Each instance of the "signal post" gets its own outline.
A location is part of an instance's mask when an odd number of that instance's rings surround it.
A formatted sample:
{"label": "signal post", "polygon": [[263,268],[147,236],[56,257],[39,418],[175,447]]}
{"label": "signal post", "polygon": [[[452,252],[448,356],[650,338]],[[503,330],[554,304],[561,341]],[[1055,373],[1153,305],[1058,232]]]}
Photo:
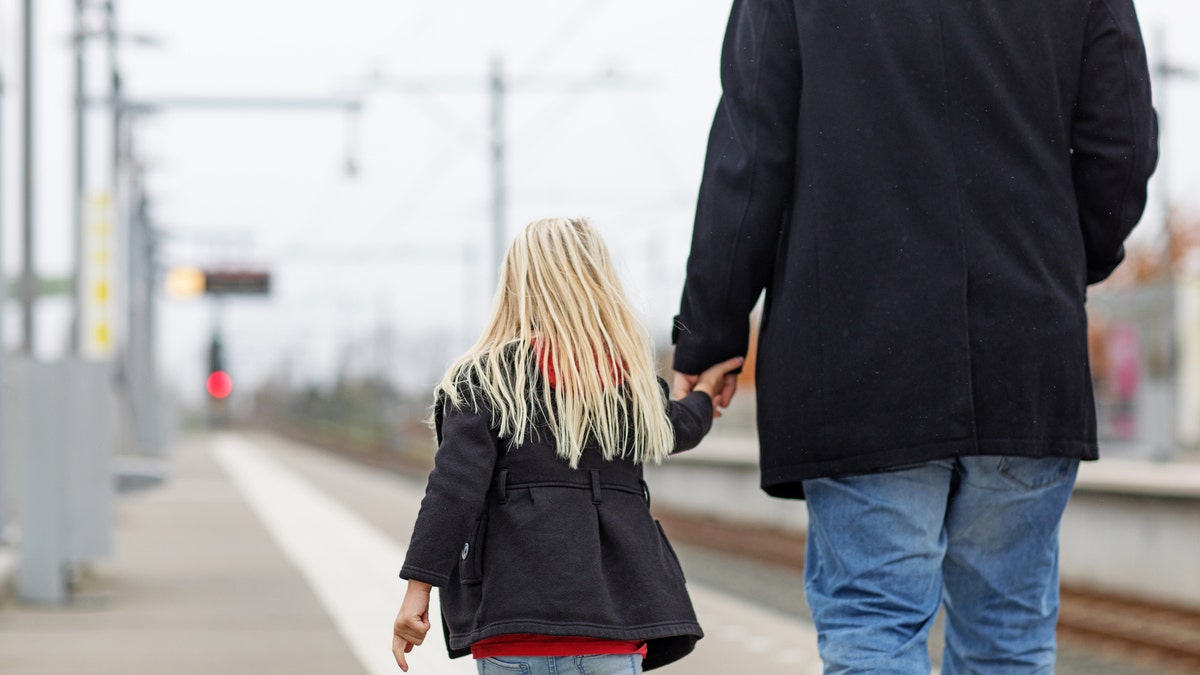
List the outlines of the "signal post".
{"label": "signal post", "polygon": [[168,270],[166,277],[166,287],[169,294],[174,298],[212,297],[216,303],[212,333],[207,353],[204,388],[207,396],[207,420],[210,427],[226,427],[231,421],[231,398],[235,390],[233,377],[229,366],[221,327],[224,302],[231,296],[266,296],[270,294],[271,284],[271,273],[262,269],[230,267],[207,269],[196,267],[178,267]]}

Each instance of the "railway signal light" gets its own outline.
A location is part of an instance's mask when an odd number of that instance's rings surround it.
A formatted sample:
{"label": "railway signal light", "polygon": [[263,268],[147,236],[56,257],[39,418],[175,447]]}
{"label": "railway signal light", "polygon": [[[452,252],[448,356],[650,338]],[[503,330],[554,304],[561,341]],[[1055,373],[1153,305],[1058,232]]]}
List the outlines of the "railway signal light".
{"label": "railway signal light", "polygon": [[214,333],[209,349],[208,360],[208,373],[205,386],[208,394],[214,399],[226,399],[232,392],[232,379],[224,367],[223,346],[219,335]]}
{"label": "railway signal light", "polygon": [[208,376],[206,383],[206,389],[209,395],[216,399],[223,399],[228,397],[232,392],[232,378],[224,371],[212,371]]}

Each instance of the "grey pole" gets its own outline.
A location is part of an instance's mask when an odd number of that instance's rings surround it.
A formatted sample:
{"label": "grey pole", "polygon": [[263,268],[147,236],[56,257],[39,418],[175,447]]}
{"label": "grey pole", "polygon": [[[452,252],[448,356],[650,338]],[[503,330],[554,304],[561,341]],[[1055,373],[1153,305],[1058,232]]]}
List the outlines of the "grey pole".
{"label": "grey pole", "polygon": [[85,52],[86,41],[83,22],[84,0],[74,0],[75,97],[74,103],[75,151],[74,182],[72,194],[73,262],[74,269],[71,292],[72,304],[72,319],[70,327],[69,350],[73,355],[81,354],[82,306],[83,290],[82,286],[83,254],[83,201],[85,186],[85,96]]}
{"label": "grey pole", "polygon": [[[1155,177],[1159,184],[1158,197],[1162,207],[1165,272],[1167,284],[1167,324],[1166,328],[1168,369],[1167,376],[1171,392],[1169,417],[1171,428],[1168,436],[1173,445],[1178,442],[1177,434],[1180,416],[1178,387],[1180,383],[1178,353],[1179,345],[1176,333],[1177,329],[1178,311],[1172,258],[1177,243],[1171,228],[1171,193],[1169,181],[1169,154],[1160,148],[1160,155]],[[1161,25],[1156,29],[1155,36],[1158,47],[1158,58],[1152,74],[1158,77],[1155,86],[1155,101],[1158,117],[1160,141],[1170,122],[1170,117],[1167,108],[1168,92],[1174,80],[1189,80],[1197,78],[1200,73],[1188,67],[1172,62],[1168,53],[1165,28]]]}
{"label": "grey pole", "polygon": [[106,24],[106,44],[109,69],[113,118],[112,150],[113,172],[111,183],[113,190],[112,197],[116,203],[116,194],[119,183],[122,143],[121,139],[123,104],[121,97],[121,80],[118,61],[114,0],[106,0],[105,4]]}
{"label": "grey pole", "polygon": [[492,284],[499,284],[499,274],[505,249],[506,227],[505,221],[506,201],[504,113],[504,101],[506,90],[502,61],[498,56],[492,59],[490,83],[491,121],[490,152],[492,176]]}
{"label": "grey pole", "polygon": [[23,9],[22,117],[22,213],[22,258],[23,264],[20,285],[20,296],[23,320],[21,348],[24,354],[32,355],[34,338],[34,302],[36,289],[33,265],[33,249],[34,192],[33,161],[34,143],[33,134],[34,94],[33,71],[33,0],[24,0]]}
{"label": "grey pole", "polygon": [[0,54],[0,544],[8,543],[5,533],[10,517],[7,476],[11,475],[12,471],[9,461],[9,451],[3,431],[7,415],[5,408],[7,398],[4,393],[7,385],[7,365],[3,316],[7,307],[8,293],[7,277],[3,262],[4,205],[3,192],[4,179],[3,170],[4,145],[3,141],[5,128],[3,111],[5,96],[4,63]]}
{"label": "grey pole", "polygon": [[[491,284],[499,284],[499,273],[507,243],[506,212],[507,208],[506,161],[507,143],[504,114],[505,100],[508,92],[534,88],[546,91],[560,91],[577,94],[596,84],[609,86],[613,83],[611,74],[606,74],[601,81],[557,83],[543,80],[523,82],[519,80],[510,83],[505,76],[502,59],[499,55],[492,57],[487,86],[490,108],[489,161],[491,171],[492,191],[491,238],[490,265],[487,269],[491,272]],[[436,90],[477,90],[478,82],[449,82],[444,78],[432,86],[421,81],[385,79],[376,75],[368,86],[377,89],[386,89],[407,94],[428,94]]]}
{"label": "grey pole", "polygon": [[[4,206],[3,191],[4,185],[3,166],[4,162],[0,159],[0,383],[3,383],[4,361],[5,350],[4,345],[4,326],[3,319],[8,297],[7,278],[4,268],[3,259]],[[4,157],[3,144],[5,124],[4,125],[5,93],[4,64],[0,59],[0,158]]]}
{"label": "grey pole", "polygon": [[[1200,71],[1182,64],[1172,61],[1167,51],[1166,31],[1159,25],[1155,34],[1158,47],[1158,59],[1151,72],[1157,77],[1154,90],[1155,106],[1158,117],[1160,140],[1170,122],[1168,108],[1168,92],[1175,80],[1196,80],[1200,75]],[[1164,229],[1164,241],[1168,256],[1173,251],[1175,243],[1169,226],[1170,222],[1169,215],[1171,203],[1168,173],[1169,168],[1165,153],[1160,150],[1160,157],[1156,172],[1156,179],[1159,183],[1158,198],[1163,209]],[[1172,272],[1168,269],[1169,279]]]}
{"label": "grey pole", "polygon": [[[121,200],[121,182],[124,144],[122,135],[125,117],[124,103],[122,99],[121,82],[118,59],[118,43],[114,0],[106,0],[104,5],[105,20],[106,49],[109,72],[112,122],[111,155],[111,175],[109,179],[110,197],[113,210],[113,225],[127,221],[121,207],[127,204]],[[130,275],[126,274],[125,285],[122,295],[128,308],[129,288],[127,282]],[[122,236],[128,237],[128,228],[117,227]],[[126,323],[126,330],[120,331],[119,335],[128,336]],[[127,258],[124,265],[128,266],[130,262]]]}
{"label": "grey pole", "polygon": [[[1173,283],[1174,275],[1171,263],[1174,246],[1174,238],[1171,229],[1171,218],[1170,187],[1168,181],[1168,163],[1160,153],[1156,172],[1159,185],[1158,196],[1162,208],[1163,232],[1166,261],[1165,271],[1168,284]],[[1158,45],[1158,61],[1153,70],[1159,77],[1158,87],[1156,87],[1156,110],[1158,118],[1160,139],[1166,123],[1169,82],[1173,74],[1167,53],[1165,29],[1161,25],[1156,28],[1156,41]]]}

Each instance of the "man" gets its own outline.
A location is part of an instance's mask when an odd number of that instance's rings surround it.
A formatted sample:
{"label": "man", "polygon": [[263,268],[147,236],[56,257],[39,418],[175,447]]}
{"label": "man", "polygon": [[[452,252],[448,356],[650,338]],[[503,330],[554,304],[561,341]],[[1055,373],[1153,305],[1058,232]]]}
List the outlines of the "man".
{"label": "man", "polygon": [[[676,393],[685,393],[702,369],[748,350],[748,314],[766,289],[758,349],[757,396],[762,488],[773,496],[808,499],[809,523],[805,584],[827,673],[929,673],[926,636],[941,603],[948,613],[943,673],[1052,673],[1058,600],[1057,529],[1080,461],[1098,457],[1086,342],[1085,287],[1106,278],[1123,259],[1123,241],[1141,216],[1158,150],[1145,55],[1132,0],[734,0],[720,68],[724,92],[712,127],[675,340]],[[731,376],[715,403],[727,406],[737,384]]]}

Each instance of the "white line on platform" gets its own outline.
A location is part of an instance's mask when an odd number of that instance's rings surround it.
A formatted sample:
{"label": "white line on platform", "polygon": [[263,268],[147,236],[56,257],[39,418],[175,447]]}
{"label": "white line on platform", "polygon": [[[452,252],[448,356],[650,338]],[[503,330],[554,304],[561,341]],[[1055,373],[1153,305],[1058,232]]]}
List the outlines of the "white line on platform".
{"label": "white line on platform", "polygon": [[[272,459],[242,437],[227,435],[218,438],[212,453],[315,592],[355,655],[370,675],[395,675],[400,672],[390,652],[391,625],[403,595],[403,582],[396,576],[405,555],[405,548],[293,472]],[[477,672],[470,658],[450,660],[445,650],[435,592],[430,614],[433,626],[424,645],[410,653],[410,672],[419,675],[442,675]]]}

